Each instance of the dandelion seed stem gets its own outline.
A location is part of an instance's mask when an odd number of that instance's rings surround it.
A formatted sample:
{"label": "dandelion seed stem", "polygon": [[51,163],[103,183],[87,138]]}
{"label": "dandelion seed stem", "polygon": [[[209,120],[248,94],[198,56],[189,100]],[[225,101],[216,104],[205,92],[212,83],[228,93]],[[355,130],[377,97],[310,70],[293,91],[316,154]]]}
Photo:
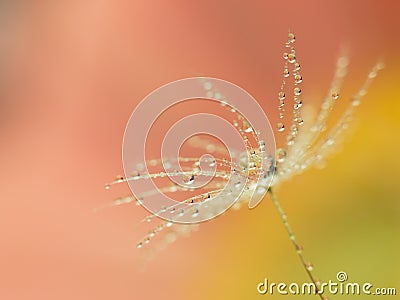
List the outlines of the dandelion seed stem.
{"label": "dandelion seed stem", "polygon": [[318,281],[313,274],[310,265],[310,263],[307,263],[302,252],[302,248],[298,242],[297,241],[289,223],[287,219],[287,217],[278,200],[273,192],[271,188],[268,191],[271,197],[272,201],[276,208],[284,225],[287,232],[292,243],[305,270],[310,279],[315,286],[317,293],[322,300],[326,299],[323,294],[324,293],[319,293],[319,289],[317,283]]}

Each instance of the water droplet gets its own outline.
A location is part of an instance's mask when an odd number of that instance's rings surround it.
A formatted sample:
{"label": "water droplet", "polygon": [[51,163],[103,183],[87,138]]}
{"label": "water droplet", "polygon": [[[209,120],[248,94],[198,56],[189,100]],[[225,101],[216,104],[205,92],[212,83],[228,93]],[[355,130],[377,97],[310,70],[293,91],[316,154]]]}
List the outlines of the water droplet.
{"label": "water droplet", "polygon": [[312,271],[313,269],[313,264],[311,262],[307,262],[309,263],[306,263],[306,267],[308,271]]}
{"label": "water droplet", "polygon": [[136,180],[140,178],[140,173],[138,171],[134,171],[133,173],[132,171],[131,177]]}
{"label": "water droplet", "polygon": [[301,117],[297,117],[295,121],[296,121],[298,125],[302,125],[304,122],[304,121]]}
{"label": "water droplet", "polygon": [[285,93],[281,91],[278,93],[278,99],[282,101],[283,100],[285,99]]}
{"label": "water droplet", "polygon": [[377,72],[375,71],[373,71],[369,73],[368,77],[371,79],[375,78],[377,76]]}
{"label": "water droplet", "polygon": [[296,251],[299,255],[300,254],[303,252],[303,246],[302,245],[298,245]]}
{"label": "water droplet", "polygon": [[247,121],[243,121],[243,124],[244,132],[248,133],[253,132],[253,128],[251,126]]}
{"label": "water droplet", "polygon": [[211,199],[211,195],[209,194],[208,194],[204,196],[203,199],[203,200],[208,201],[206,200]]}
{"label": "water droplet", "polygon": [[293,43],[295,42],[295,35],[293,33],[289,33],[288,36],[288,42]]}
{"label": "water droplet", "polygon": [[289,77],[290,73],[288,69],[286,67],[283,72],[284,77],[287,77],[285,78]]}
{"label": "water droplet", "polygon": [[149,244],[150,240],[150,237],[149,239],[148,237],[144,239],[144,242],[145,244]]}
{"label": "water droplet", "polygon": [[122,182],[124,179],[124,177],[120,175],[118,175],[117,177],[116,175],[115,181],[118,182]]}
{"label": "water droplet", "polygon": [[152,219],[151,216],[147,216],[145,219],[147,222],[151,222]]}
{"label": "water droplet", "polygon": [[299,102],[294,104],[294,109],[297,110],[302,106],[302,102],[301,101]]}
{"label": "water droplet", "polygon": [[337,92],[333,92],[332,94],[332,98],[333,100],[337,100],[339,98],[339,94]]}
{"label": "water droplet", "polygon": [[121,198],[118,198],[114,200],[114,204],[117,205],[121,205],[123,202]]}
{"label": "water droplet", "polygon": [[285,60],[288,59],[288,54],[286,51],[284,54],[283,52],[283,57]]}
{"label": "water droplet", "polygon": [[138,250],[139,249],[143,247],[143,243],[141,242],[140,241],[137,245]]}
{"label": "water droplet", "polygon": [[170,221],[168,222],[166,222],[166,227],[170,227],[174,224]]}
{"label": "water droplet", "polygon": [[361,102],[359,98],[355,98],[352,100],[352,104],[354,107],[359,106]]}
{"label": "water droplet", "polygon": [[359,91],[359,95],[362,97],[366,95],[367,94],[367,90],[366,89],[362,89]]}
{"label": "water droplet", "polygon": [[297,83],[298,84],[302,82],[302,76],[298,74],[297,73],[294,77],[295,83]]}
{"label": "water droplet", "polygon": [[287,139],[286,143],[288,146],[292,146],[294,143],[294,137],[290,135],[288,135],[286,139]]}
{"label": "water droplet", "polygon": [[287,153],[286,152],[284,149],[280,148],[278,148],[276,154],[278,163],[279,162],[283,162],[286,158]]}
{"label": "water droplet", "polygon": [[108,190],[110,189],[110,184],[105,184],[105,189]]}
{"label": "water droplet", "polygon": [[284,124],[280,122],[277,124],[277,131],[281,132],[284,131]]}
{"label": "water droplet", "polygon": [[198,216],[199,214],[199,210],[197,209],[192,213],[192,217],[194,218]]}
{"label": "water droplet", "polygon": [[184,210],[182,209],[179,213],[178,215],[181,216],[185,215],[184,214]]}
{"label": "water droplet", "polygon": [[241,187],[241,182],[237,182],[235,185],[236,190],[237,189],[240,189]]}
{"label": "water droplet", "polygon": [[294,65],[294,69],[297,71],[301,70],[300,69],[300,64],[296,62]]}
{"label": "water droplet", "polygon": [[187,183],[185,184],[189,185],[193,184],[195,180],[195,176],[192,174],[191,176],[185,179],[184,178],[184,183]]}
{"label": "water droplet", "polygon": [[301,89],[297,87],[295,88],[294,89],[294,93],[297,97],[298,96],[301,94]]}
{"label": "water droplet", "polygon": [[330,146],[334,144],[334,139],[333,138],[329,138],[326,142],[326,144]]}
{"label": "water droplet", "polygon": [[288,56],[288,59],[289,63],[294,63],[296,60],[296,58],[294,54],[292,53],[291,52]]}

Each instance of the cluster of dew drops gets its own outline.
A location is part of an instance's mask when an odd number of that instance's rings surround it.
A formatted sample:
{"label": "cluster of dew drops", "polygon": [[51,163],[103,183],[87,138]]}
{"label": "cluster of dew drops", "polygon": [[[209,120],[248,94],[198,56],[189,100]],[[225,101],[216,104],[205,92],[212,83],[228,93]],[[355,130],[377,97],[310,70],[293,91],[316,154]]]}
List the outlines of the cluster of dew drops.
{"label": "cluster of dew drops", "polygon": [[[224,182],[228,181],[232,174],[250,179],[250,184],[256,182],[261,172],[265,179],[274,173],[275,162],[278,167],[284,163],[286,168],[291,168],[286,164],[293,160],[292,156],[305,160],[304,169],[313,163],[315,158],[323,154],[312,155],[316,151],[322,151],[333,143],[343,130],[347,128],[354,108],[360,104],[360,100],[364,96],[371,81],[383,67],[382,63],[377,64],[368,75],[366,82],[352,99],[351,104],[321,147],[316,147],[314,152],[309,149],[320,133],[324,131],[326,121],[339,95],[340,83],[345,74],[348,62],[346,57],[339,58],[336,75],[337,79],[332,81],[331,92],[328,98],[323,104],[316,123],[311,128],[311,137],[307,141],[306,149],[302,149],[297,154],[288,156],[287,151],[294,145],[299,133],[299,128],[304,122],[299,110],[302,106],[301,91],[302,76],[300,72],[300,65],[296,57],[295,44],[295,35],[289,31],[287,41],[285,45],[287,50],[283,53],[284,63],[282,84],[278,93],[278,100],[279,120],[276,126],[277,132],[282,134],[286,132],[285,141],[286,147],[277,148],[274,158],[263,154],[265,150],[265,143],[260,137],[260,132],[254,129],[246,118],[217,91],[213,89],[211,82],[202,83],[208,96],[218,100],[220,104],[231,112],[233,116],[230,120],[237,129],[245,143],[247,154],[249,159],[246,165],[237,165],[223,158],[217,158],[209,161],[210,166],[217,165],[223,169],[213,175],[219,180],[209,191],[187,199],[183,203],[193,205],[192,217],[198,217],[200,204],[211,202],[216,194],[220,192]],[[111,185],[132,180],[151,179],[168,176],[182,176],[184,183],[188,185],[193,184],[197,175],[205,175],[198,172],[199,158],[186,158],[178,157],[180,161],[189,164],[186,171],[170,171],[151,173],[145,173],[136,171],[129,177],[118,176],[113,182],[106,184],[105,188],[110,189]],[[148,244],[154,236],[165,228],[173,226],[173,222],[164,220],[149,232],[142,241],[137,244],[137,248],[142,248],[143,244]],[[137,206],[143,205],[145,194],[137,198],[131,195],[114,199],[114,205],[120,205],[136,201]],[[289,97],[293,99],[292,116],[286,127],[285,109],[288,107],[286,101]],[[175,185],[163,187],[160,191],[169,192],[193,190],[189,188],[181,188]],[[179,217],[187,213],[174,207],[162,208],[161,212],[167,210]],[[164,159],[152,160],[148,162],[151,166],[161,166]],[[293,89],[288,94],[287,87],[287,82],[290,78],[293,82]],[[180,224],[175,229],[185,231],[188,227]],[[145,221],[150,222],[157,214],[146,216]],[[261,193],[265,193],[265,186],[257,186]],[[293,173],[287,172],[286,177]],[[208,145],[208,147],[217,147],[214,145]],[[312,265],[306,267],[312,269]],[[139,164],[144,166],[144,162]],[[301,137],[296,143],[300,142]]]}
{"label": "cluster of dew drops", "polygon": [[[300,127],[304,122],[300,115],[300,108],[302,107],[301,92],[300,86],[303,80],[300,71],[300,65],[296,57],[295,44],[295,35],[289,31],[288,40],[285,45],[289,52],[283,52],[284,63],[283,78],[280,90],[278,93],[279,109],[279,120],[277,124],[277,131],[282,133],[285,131],[285,127],[283,119],[284,118],[286,94],[287,94],[286,87],[286,80],[292,75],[294,84],[293,93],[293,113],[292,124],[290,125],[289,132],[286,137],[286,145],[291,146],[295,143],[295,139],[298,133]],[[284,161],[287,155],[286,149],[278,148],[276,154],[277,163],[280,163]],[[291,65],[291,70],[288,69]]]}

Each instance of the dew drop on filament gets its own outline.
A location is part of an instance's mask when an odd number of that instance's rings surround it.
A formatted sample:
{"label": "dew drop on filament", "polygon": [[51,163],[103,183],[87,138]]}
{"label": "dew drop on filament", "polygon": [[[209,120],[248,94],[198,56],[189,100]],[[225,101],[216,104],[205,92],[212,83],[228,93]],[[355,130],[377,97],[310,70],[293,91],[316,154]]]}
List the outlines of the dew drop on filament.
{"label": "dew drop on filament", "polygon": [[277,161],[279,162],[283,162],[285,159],[287,154],[285,150],[281,148],[280,148],[278,149],[277,150]]}
{"label": "dew drop on filament", "polygon": [[298,96],[301,94],[301,89],[297,87],[295,88],[294,89],[294,93],[297,97]]}
{"label": "dew drop on filament", "polygon": [[295,122],[296,121],[298,125],[302,125],[304,122],[305,121],[301,118],[300,117],[296,118]]}
{"label": "dew drop on filament", "polygon": [[289,77],[290,74],[288,69],[285,68],[283,72],[284,77],[287,77],[285,78]]}
{"label": "dew drop on filament", "polygon": [[302,82],[302,76],[298,74],[297,73],[294,77],[295,83],[297,83],[298,84]]}
{"label": "dew drop on filament", "polygon": [[293,33],[289,33],[288,36],[288,42],[290,43],[294,43],[295,41],[295,35]]}
{"label": "dew drop on filament", "polygon": [[193,184],[195,180],[195,176],[193,175],[191,175],[191,176],[187,178],[184,180],[185,184],[189,185]]}
{"label": "dew drop on filament", "polygon": [[296,58],[294,54],[292,53],[291,52],[288,56],[288,59],[289,63],[294,63],[296,60]]}

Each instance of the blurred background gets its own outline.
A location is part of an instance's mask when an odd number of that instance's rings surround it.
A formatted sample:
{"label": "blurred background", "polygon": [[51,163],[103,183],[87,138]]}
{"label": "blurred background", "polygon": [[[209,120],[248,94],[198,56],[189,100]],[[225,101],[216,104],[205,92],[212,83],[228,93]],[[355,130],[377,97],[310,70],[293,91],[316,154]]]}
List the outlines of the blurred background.
{"label": "blurred background", "polygon": [[[330,160],[324,170],[312,170],[286,183],[276,192],[308,257],[315,264],[315,274],[322,280],[336,279],[336,272],[345,271],[353,282],[370,282],[379,287],[396,287],[400,293],[400,189],[399,185],[400,153],[399,49],[400,43],[398,15],[400,4],[396,1],[107,1],[0,1],[0,164],[1,168],[0,235],[0,299],[7,299],[255,299],[282,295],[257,295],[256,287],[265,277],[274,282],[308,282],[277,213],[268,197],[254,211],[243,208],[201,225],[199,231],[179,240],[160,253],[144,269],[139,262],[136,242],[147,232],[137,224],[147,213],[135,205],[108,209],[94,215],[92,210],[129,191],[126,185],[107,192],[104,183],[122,173],[121,147],[126,121],[140,100],[160,85],[185,77],[202,76],[222,78],[243,87],[257,99],[273,123],[277,120],[276,95],[281,83],[284,45],[289,27],[296,35],[297,55],[302,66],[304,102],[318,106],[328,89],[338,55],[342,46],[350,51],[351,65],[334,117],[339,115],[377,60],[384,59],[386,67],[377,77],[356,114],[353,135],[348,138],[341,152]],[[299,300],[314,297],[296,296]],[[337,295],[334,299],[349,298]]]}

